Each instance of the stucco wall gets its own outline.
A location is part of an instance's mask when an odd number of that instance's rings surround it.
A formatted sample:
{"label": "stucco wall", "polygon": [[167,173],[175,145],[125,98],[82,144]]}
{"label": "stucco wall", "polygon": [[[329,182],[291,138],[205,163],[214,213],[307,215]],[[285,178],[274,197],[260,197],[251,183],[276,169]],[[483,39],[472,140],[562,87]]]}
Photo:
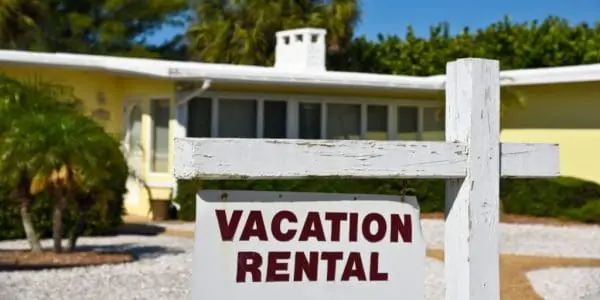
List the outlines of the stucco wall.
{"label": "stucco wall", "polygon": [[501,137],[503,142],[523,142],[560,143],[560,166],[562,175],[578,177],[600,183],[600,82],[588,83],[530,86],[517,89],[524,94],[526,100],[524,109],[512,109],[503,120]]}

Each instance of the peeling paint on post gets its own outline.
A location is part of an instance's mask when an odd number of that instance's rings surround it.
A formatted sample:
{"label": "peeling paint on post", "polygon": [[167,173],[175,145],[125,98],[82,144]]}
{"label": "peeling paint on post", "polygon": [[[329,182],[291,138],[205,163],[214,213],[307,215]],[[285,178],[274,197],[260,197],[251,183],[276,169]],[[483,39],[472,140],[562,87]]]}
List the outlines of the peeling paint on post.
{"label": "peeling paint on post", "polygon": [[[445,257],[447,300],[496,300],[500,299],[498,232],[499,200],[499,177],[554,177],[559,175],[559,150],[556,144],[501,144],[499,138],[499,111],[500,99],[499,66],[498,61],[482,59],[462,59],[448,64],[446,90],[446,142],[417,142],[325,140],[205,139],[175,138],[174,174],[177,179],[227,179],[236,178],[259,179],[289,179],[315,177],[392,178],[447,178]],[[337,199],[321,207],[319,202],[309,202],[311,196],[296,193],[296,201],[284,201],[277,197],[271,202],[246,196],[238,196],[248,200],[244,203],[216,202],[209,204],[202,197],[198,200],[197,225],[196,235],[193,288],[198,291],[217,287],[221,293],[193,294],[193,299],[210,298],[238,299],[244,297],[256,298],[317,299],[423,299],[421,286],[400,274],[396,289],[391,289],[381,280],[368,280],[367,272],[353,271],[362,280],[346,281],[328,281],[326,273],[309,273],[315,280],[292,282],[264,282],[231,281],[224,285],[225,271],[216,265],[205,262],[219,253],[233,253],[231,249],[247,249],[242,261],[246,264],[245,270],[266,259],[267,269],[258,273],[257,269],[251,269],[250,277],[267,281],[267,273],[280,280],[279,273],[269,273],[268,264],[287,256],[283,252],[304,251],[299,257],[304,266],[315,252],[335,251],[340,244],[326,238],[291,247],[275,243],[269,245],[281,253],[270,256],[260,243],[264,237],[258,221],[248,226],[249,210],[260,211],[252,218],[272,221],[263,223],[266,232],[274,230],[273,219],[284,208],[298,218],[309,219],[309,210],[318,207],[325,213],[329,206],[343,213],[351,213],[348,208],[354,206],[361,207],[361,214],[378,213],[382,218],[391,211],[410,212],[409,208],[392,208],[389,201],[352,201],[351,206],[344,206],[348,199]],[[207,222],[218,207],[224,207],[221,222],[231,225],[234,219],[245,223],[257,237],[258,241],[239,239],[223,244],[220,227]],[[420,252],[404,244],[393,249],[413,249],[387,268],[389,282],[396,279],[390,274],[423,273],[425,264]],[[371,243],[350,244],[339,260],[353,261],[353,267],[368,247],[385,248],[390,242],[382,240]],[[229,274],[238,267],[238,260],[227,259]],[[372,278],[383,278],[377,267]],[[413,287],[397,288],[410,281]],[[360,254],[350,255],[356,245]],[[412,223],[414,236],[418,221]],[[233,210],[242,210],[236,218]],[[366,208],[361,203],[370,203]]]}

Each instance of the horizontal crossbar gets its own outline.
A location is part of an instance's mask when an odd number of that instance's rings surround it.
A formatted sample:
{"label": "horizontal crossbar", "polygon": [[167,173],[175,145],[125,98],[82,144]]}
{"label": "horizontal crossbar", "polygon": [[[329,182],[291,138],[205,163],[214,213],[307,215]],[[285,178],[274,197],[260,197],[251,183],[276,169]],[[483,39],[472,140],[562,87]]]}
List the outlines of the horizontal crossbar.
{"label": "horizontal crossbar", "polygon": [[[410,142],[388,141],[347,140],[242,139],[205,138],[175,138],[174,174],[177,179],[293,179],[317,176],[322,177],[381,178],[458,178],[465,177],[468,157],[465,145],[457,142]],[[501,144],[501,176],[510,177],[553,177],[559,175],[559,159],[558,144]]]}

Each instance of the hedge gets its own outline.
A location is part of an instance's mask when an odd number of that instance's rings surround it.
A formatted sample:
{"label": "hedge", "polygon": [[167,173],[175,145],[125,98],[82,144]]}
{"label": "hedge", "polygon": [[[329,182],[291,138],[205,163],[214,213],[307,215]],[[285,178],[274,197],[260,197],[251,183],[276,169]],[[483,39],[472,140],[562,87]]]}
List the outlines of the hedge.
{"label": "hedge", "polygon": [[[118,226],[122,224],[122,217],[125,212],[123,196],[108,202],[109,203],[106,207],[94,206],[90,211],[86,219],[86,227],[83,235],[91,236],[104,235],[113,233]],[[0,240],[21,239],[25,238],[18,205],[10,196],[10,191],[4,188],[0,187],[0,221]],[[36,199],[32,207],[32,212],[34,224],[39,235],[43,238],[47,238],[51,237],[52,231],[53,198],[47,194],[40,194]],[[64,214],[63,219],[65,230],[71,230],[75,222],[75,208],[72,204]]]}
{"label": "hedge", "polygon": [[[505,213],[543,217],[549,217],[573,220],[591,223],[600,223],[600,185],[592,182],[570,177],[561,177],[550,179],[502,179],[500,186],[501,202]],[[180,204],[181,208],[178,215],[179,219],[190,221],[195,219],[195,194],[201,189],[246,190],[268,190],[310,192],[352,193],[395,194],[399,194],[403,187],[402,180],[386,180],[366,179],[362,180],[348,179],[308,179],[306,180],[265,180],[261,181],[241,180],[215,181],[183,180],[179,182],[179,191],[175,201]],[[444,212],[444,180],[409,180],[404,182],[409,189],[408,194],[416,195],[419,200],[422,212]]]}

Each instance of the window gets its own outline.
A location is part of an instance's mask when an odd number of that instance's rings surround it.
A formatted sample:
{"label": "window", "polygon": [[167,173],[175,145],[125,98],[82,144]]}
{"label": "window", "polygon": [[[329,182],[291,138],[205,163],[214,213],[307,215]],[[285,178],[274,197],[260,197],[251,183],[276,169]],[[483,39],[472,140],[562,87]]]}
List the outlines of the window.
{"label": "window", "polygon": [[361,139],[361,108],[359,104],[327,104],[327,128],[326,139]]}
{"label": "window", "polygon": [[373,140],[388,140],[388,110],[387,106],[383,105],[367,105],[367,126],[366,139]]}
{"label": "window", "polygon": [[150,166],[151,172],[165,173],[169,172],[168,166],[169,148],[170,141],[169,136],[170,106],[170,99],[158,99],[156,100],[150,100],[150,115],[152,124],[151,131],[151,137]]}
{"label": "window", "polygon": [[419,140],[418,123],[418,107],[413,107],[399,106],[397,116],[397,140]]}
{"label": "window", "polygon": [[431,107],[427,107],[423,109],[423,140],[437,141],[441,141],[445,140],[445,119],[443,115],[440,110],[444,108]]}
{"label": "window", "polygon": [[212,105],[212,99],[208,98],[194,98],[189,102],[188,111],[188,136],[200,138],[205,137],[211,137],[211,127]]}
{"label": "window", "polygon": [[300,103],[299,108],[299,139],[321,139],[321,103]]}
{"label": "window", "polygon": [[287,134],[287,102],[283,101],[274,101],[268,100],[264,101],[263,124],[263,138],[286,138]]}
{"label": "window", "polygon": [[[341,103],[324,99],[324,101],[300,100],[293,116],[289,116],[290,110],[288,101],[275,98],[250,98],[233,96],[228,98],[205,97],[192,99],[188,104],[188,136],[193,137],[256,138],[287,138],[289,132],[301,139],[357,139],[380,140],[444,140],[444,119],[439,113],[439,108],[429,104],[408,106],[399,104],[369,102],[365,103]],[[395,114],[394,120],[389,118]]]}
{"label": "window", "polygon": [[237,138],[256,138],[257,101],[240,99],[219,99],[218,130],[218,137]]}

